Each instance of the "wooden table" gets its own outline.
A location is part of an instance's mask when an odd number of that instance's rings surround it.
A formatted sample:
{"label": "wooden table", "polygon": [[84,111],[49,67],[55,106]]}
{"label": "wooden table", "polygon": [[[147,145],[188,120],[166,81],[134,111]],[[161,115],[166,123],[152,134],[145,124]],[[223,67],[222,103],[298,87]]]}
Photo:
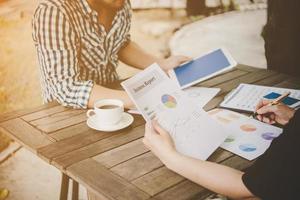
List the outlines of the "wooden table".
{"label": "wooden table", "polygon": [[[76,194],[78,188],[77,181],[84,186],[93,194],[100,199],[145,200],[143,199],[168,200],[203,199],[211,194],[211,192],[189,181],[177,174],[169,170],[150,152],[143,146],[142,139],[144,132],[144,121],[141,116],[135,115],[135,122],[127,129],[111,133],[100,132],[90,129],[86,124],[86,110],[77,110],[63,107],[55,103],[51,103],[35,108],[2,115],[0,119],[0,130],[17,141],[44,160],[68,176],[63,176],[63,185],[68,185],[68,177],[74,180],[74,189]],[[300,80],[280,73],[240,65],[231,71],[203,82],[198,86],[222,88],[220,94],[205,106],[205,110],[209,110],[218,106],[226,94],[241,83],[250,83],[262,85],[292,88],[299,88]],[[219,163],[241,170],[249,166],[251,162],[219,148],[208,160]],[[64,199],[66,194],[62,193],[60,199]]]}

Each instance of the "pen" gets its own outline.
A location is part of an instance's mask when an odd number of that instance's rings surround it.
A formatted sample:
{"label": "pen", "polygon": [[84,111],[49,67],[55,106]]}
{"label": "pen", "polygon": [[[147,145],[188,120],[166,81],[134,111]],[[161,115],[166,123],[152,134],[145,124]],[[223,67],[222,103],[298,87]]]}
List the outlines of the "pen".
{"label": "pen", "polygon": [[[271,106],[276,105],[283,101],[284,99],[290,95],[290,92],[287,92],[283,94],[272,101],[265,106]],[[255,118],[257,114],[257,113],[255,110],[252,115],[249,117]]]}

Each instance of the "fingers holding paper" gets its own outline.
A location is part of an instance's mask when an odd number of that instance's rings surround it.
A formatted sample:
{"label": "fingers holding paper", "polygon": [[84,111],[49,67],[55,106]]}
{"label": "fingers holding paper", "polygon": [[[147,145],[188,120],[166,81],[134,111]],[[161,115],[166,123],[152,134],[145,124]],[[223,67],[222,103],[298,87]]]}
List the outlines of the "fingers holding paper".
{"label": "fingers holding paper", "polygon": [[173,141],[169,133],[160,126],[157,121],[153,121],[152,123],[147,123],[146,125],[145,132],[145,136],[143,140],[143,142],[148,149],[149,149],[164,163],[166,162],[168,158],[170,158],[172,154],[176,153],[175,146]]}
{"label": "fingers holding paper", "polygon": [[271,100],[266,100],[264,99],[260,101],[256,107],[256,111],[258,115],[257,114],[257,119],[266,123],[271,124],[278,123],[282,125],[284,125],[288,123],[290,119],[294,116],[295,110],[285,105],[281,104],[274,105],[270,105]]}

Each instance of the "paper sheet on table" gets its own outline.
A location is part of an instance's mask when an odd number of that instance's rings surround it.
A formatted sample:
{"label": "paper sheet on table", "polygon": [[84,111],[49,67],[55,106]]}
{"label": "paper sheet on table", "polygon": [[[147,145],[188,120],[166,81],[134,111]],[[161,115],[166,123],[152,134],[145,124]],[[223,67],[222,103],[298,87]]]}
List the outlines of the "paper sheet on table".
{"label": "paper sheet on table", "polygon": [[[277,92],[275,93],[283,94],[288,91],[292,93],[288,96],[298,99],[300,99],[300,90],[289,89],[272,87],[263,86],[248,84],[240,84],[237,88],[233,90],[230,94],[226,96],[224,100],[220,105],[220,107],[238,110],[242,110],[250,112],[254,112],[255,108],[255,107],[262,98],[266,95],[272,92]],[[294,107],[298,106],[300,104],[295,104]]]}
{"label": "paper sheet on table", "polygon": [[187,92],[187,96],[195,100],[198,106],[202,107],[202,108],[212,99],[219,93],[220,89],[221,88],[214,88],[196,87],[190,87],[188,88],[183,90],[186,94]]}
{"label": "paper sheet on table", "polygon": [[[218,88],[214,88],[196,87],[191,87],[183,90],[187,95],[188,97],[193,99],[196,101],[197,105],[201,107],[202,108],[212,99],[219,93],[220,89]],[[138,110],[134,109],[131,109],[127,112],[134,114],[141,114]]]}
{"label": "paper sheet on table", "polygon": [[220,146],[228,135],[227,131],[224,131],[221,125],[211,118],[208,115],[200,106],[198,106],[196,101],[188,97],[161,69],[156,63],[138,74],[122,83],[122,85],[135,104],[135,105],[142,114],[146,121],[150,121],[155,118],[156,118],[163,128],[165,128],[169,132],[175,143],[176,149],[185,155],[200,159],[205,160]]}
{"label": "paper sheet on table", "polygon": [[215,109],[211,111],[208,114],[225,127],[224,128],[230,130],[230,134],[221,146],[222,148],[247,159],[252,160],[263,154],[269,147],[273,139],[277,137],[282,133],[282,129],[271,125],[266,124],[254,119],[238,113],[232,111],[221,109]]}

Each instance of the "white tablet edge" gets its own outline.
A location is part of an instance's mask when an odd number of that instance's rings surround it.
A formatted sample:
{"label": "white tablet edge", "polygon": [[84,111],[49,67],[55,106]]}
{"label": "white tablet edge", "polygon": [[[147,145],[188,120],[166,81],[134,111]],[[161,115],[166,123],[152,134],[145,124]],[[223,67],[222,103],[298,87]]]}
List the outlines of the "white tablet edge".
{"label": "white tablet edge", "polygon": [[[183,86],[180,86],[180,84],[176,76],[174,69],[170,70],[168,73],[171,79],[174,80],[175,80],[176,84],[182,89],[184,89],[196,84],[200,82],[208,79],[225,72],[233,68],[237,65],[237,63],[233,58],[227,49],[223,48],[219,48],[209,51],[209,52],[199,56],[193,59],[194,60],[198,59],[220,49],[228,60],[230,64],[229,66],[221,70],[203,78],[201,78],[197,80]],[[182,64],[181,65],[177,67],[179,67],[189,62],[187,62]]]}

